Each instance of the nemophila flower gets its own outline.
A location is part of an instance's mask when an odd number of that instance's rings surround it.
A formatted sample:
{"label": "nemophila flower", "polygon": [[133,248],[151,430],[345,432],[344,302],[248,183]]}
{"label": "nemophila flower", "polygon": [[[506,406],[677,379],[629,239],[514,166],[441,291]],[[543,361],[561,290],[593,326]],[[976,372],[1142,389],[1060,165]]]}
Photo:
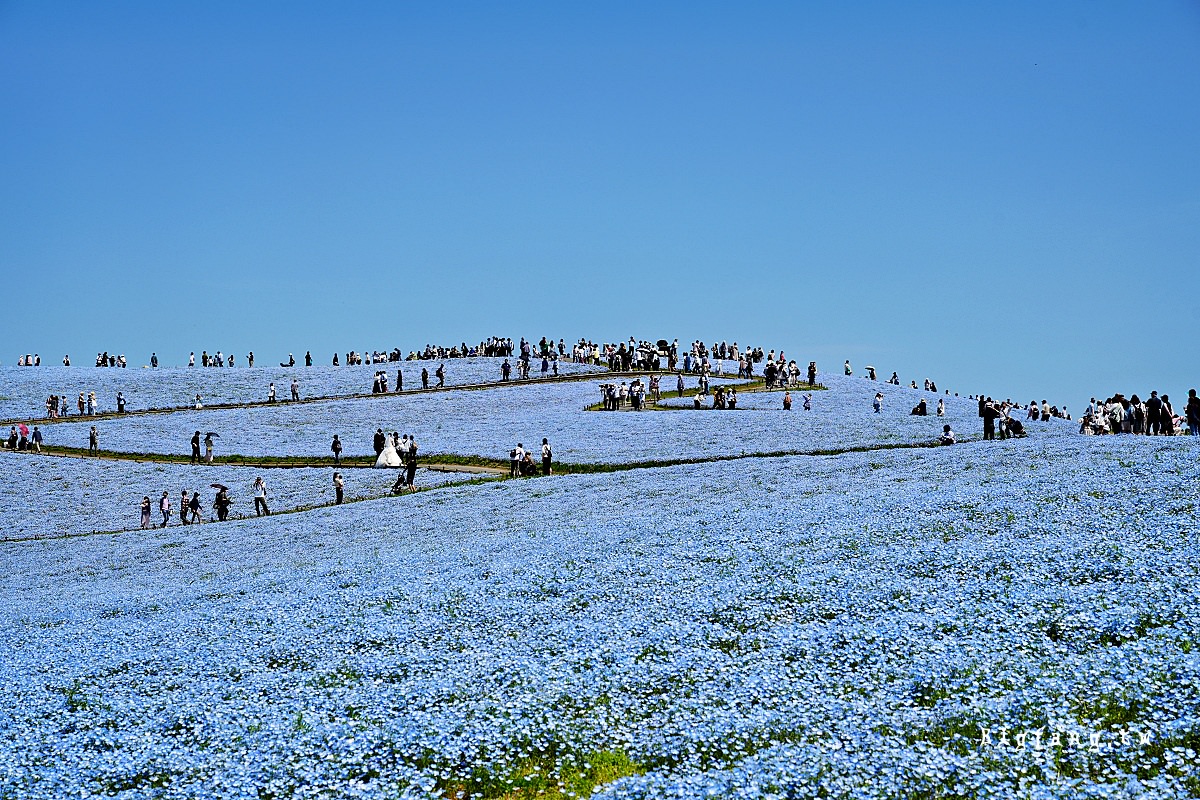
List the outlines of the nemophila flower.
{"label": "nemophila flower", "polygon": [[[812,457],[764,458],[446,489],[266,519],[101,537],[3,544],[3,627],[0,796],[431,797],[492,794],[543,784],[608,797],[887,797],[912,794],[988,797],[1187,796],[1196,770],[1197,613],[1196,462],[1189,441],[1091,440],[1050,423],[1022,441]],[[485,402],[446,406],[437,422],[464,450],[493,442],[482,428],[454,439],[453,426],[478,414],[527,438],[551,397],[563,401],[560,425],[576,424],[579,453],[611,459],[621,424],[644,433],[648,451],[714,453],[721,437],[785,451],[800,434],[829,441],[918,441],[920,420],[897,417],[866,431],[820,409],[854,405],[832,381],[804,422],[787,423],[761,412],[583,413],[584,397],[559,386],[472,393]],[[85,469],[75,462],[13,458],[26,472],[21,488],[60,501],[86,483],[91,514],[122,484],[196,474],[125,463]],[[316,474],[267,479],[299,495],[328,470]],[[245,424],[265,445],[277,424],[265,417]],[[72,486],[48,490],[67,463]],[[295,441],[328,442],[298,426]],[[1108,735],[1097,753],[1086,746],[1096,731]],[[662,419],[668,434],[637,420]]]}

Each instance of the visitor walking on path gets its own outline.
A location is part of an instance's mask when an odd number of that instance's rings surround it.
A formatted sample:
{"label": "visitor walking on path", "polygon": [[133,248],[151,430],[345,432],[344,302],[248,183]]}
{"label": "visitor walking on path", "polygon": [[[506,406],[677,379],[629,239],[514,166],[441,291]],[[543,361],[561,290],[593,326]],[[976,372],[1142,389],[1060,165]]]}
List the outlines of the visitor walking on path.
{"label": "visitor walking on path", "polygon": [[98,432],[95,425],[90,427],[89,438],[89,455],[98,456]]}
{"label": "visitor walking on path", "polygon": [[268,399],[268,403],[276,403],[276,391],[275,384],[272,382],[269,387]]}
{"label": "visitor walking on path", "polygon": [[445,375],[444,364],[440,364],[435,373],[438,381],[436,386],[439,388],[443,388],[444,386]]}
{"label": "visitor walking on path", "polygon": [[337,471],[333,475],[333,484],[335,492],[335,504],[342,504],[344,497],[344,482],[342,476]]}
{"label": "visitor walking on path", "polygon": [[210,432],[204,437],[205,453],[205,463],[210,466],[213,462],[214,441],[213,443],[214,434]]}
{"label": "visitor walking on path", "polygon": [[334,465],[340,465],[340,458],[343,448],[338,435],[334,434],[331,446],[331,450],[334,455]]}
{"label": "visitor walking on path", "polygon": [[267,505],[266,498],[267,494],[264,479],[260,476],[256,478],[253,485],[256,516],[269,515],[270,513]]}
{"label": "visitor walking on path", "polygon": [[149,496],[144,496],[141,504],[140,511],[141,529],[149,529],[151,526],[151,502]]}
{"label": "visitor walking on path", "polygon": [[191,463],[194,464],[199,463],[201,456],[201,452],[200,448],[201,444],[201,433],[197,429],[191,439]]}
{"label": "visitor walking on path", "polygon": [[218,521],[226,521],[228,517],[228,513],[231,502],[228,494],[228,490],[225,486],[220,486],[214,500],[214,509],[217,511]]}
{"label": "visitor walking on path", "polygon": [[184,525],[188,524],[187,519],[189,504],[189,493],[186,489],[181,492],[181,500],[179,510],[180,523]]}
{"label": "visitor walking on path", "polygon": [[291,397],[292,401],[297,401],[300,399],[299,394],[299,385],[298,380],[294,378],[291,384]]}
{"label": "visitor walking on path", "polygon": [[192,493],[191,499],[188,505],[188,509],[190,513],[190,524],[198,524],[202,522],[200,511],[201,508],[200,493],[198,489]]}
{"label": "visitor walking on path", "polygon": [[164,490],[160,503],[160,510],[163,517],[163,521],[161,527],[164,528],[168,526],[171,512],[171,504],[168,492]]}
{"label": "visitor walking on path", "polygon": [[542,463],[543,475],[550,476],[552,469],[552,450],[547,438],[543,438],[542,447]]}
{"label": "visitor walking on path", "polygon": [[31,438],[33,449],[38,453],[42,452],[43,435],[38,426],[35,425],[33,429]]}

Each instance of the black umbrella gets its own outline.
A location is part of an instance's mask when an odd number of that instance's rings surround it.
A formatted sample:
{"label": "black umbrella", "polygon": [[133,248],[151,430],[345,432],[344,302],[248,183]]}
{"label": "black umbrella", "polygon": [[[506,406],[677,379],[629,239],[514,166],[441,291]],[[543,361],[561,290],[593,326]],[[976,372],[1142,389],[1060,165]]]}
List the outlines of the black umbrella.
{"label": "black umbrella", "polygon": [[210,484],[210,488],[227,491],[229,490],[229,487],[218,483]]}
{"label": "black umbrella", "polygon": [[220,438],[219,434],[215,432],[208,432],[205,436],[216,438]]}

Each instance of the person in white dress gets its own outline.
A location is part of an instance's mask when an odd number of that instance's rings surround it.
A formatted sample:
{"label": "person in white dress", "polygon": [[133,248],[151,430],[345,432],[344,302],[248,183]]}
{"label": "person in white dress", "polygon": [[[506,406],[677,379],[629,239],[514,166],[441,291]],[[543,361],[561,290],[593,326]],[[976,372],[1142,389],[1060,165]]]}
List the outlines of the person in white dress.
{"label": "person in white dress", "polygon": [[374,466],[377,468],[397,468],[401,466],[401,459],[397,451],[391,436],[385,438],[384,448],[378,457]]}

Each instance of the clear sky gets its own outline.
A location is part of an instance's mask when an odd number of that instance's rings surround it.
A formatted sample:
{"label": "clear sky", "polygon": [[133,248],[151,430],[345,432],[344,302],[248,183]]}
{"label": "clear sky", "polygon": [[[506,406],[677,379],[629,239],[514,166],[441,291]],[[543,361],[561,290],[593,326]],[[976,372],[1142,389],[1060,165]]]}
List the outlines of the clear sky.
{"label": "clear sky", "polygon": [[1200,254],[1200,4],[1193,2],[960,2],[598,3],[0,2],[0,273],[5,277],[0,363],[31,351],[56,364],[67,351],[81,365],[106,349],[142,365],[155,350],[164,364],[182,364],[190,350],[254,351],[264,363],[309,349],[324,364],[333,352],[479,340],[489,335],[738,340],[838,369],[843,359],[959,391],[1064,403],[1077,413],[1091,394],[1159,390],[1181,398],[1200,381],[1196,268]]}

